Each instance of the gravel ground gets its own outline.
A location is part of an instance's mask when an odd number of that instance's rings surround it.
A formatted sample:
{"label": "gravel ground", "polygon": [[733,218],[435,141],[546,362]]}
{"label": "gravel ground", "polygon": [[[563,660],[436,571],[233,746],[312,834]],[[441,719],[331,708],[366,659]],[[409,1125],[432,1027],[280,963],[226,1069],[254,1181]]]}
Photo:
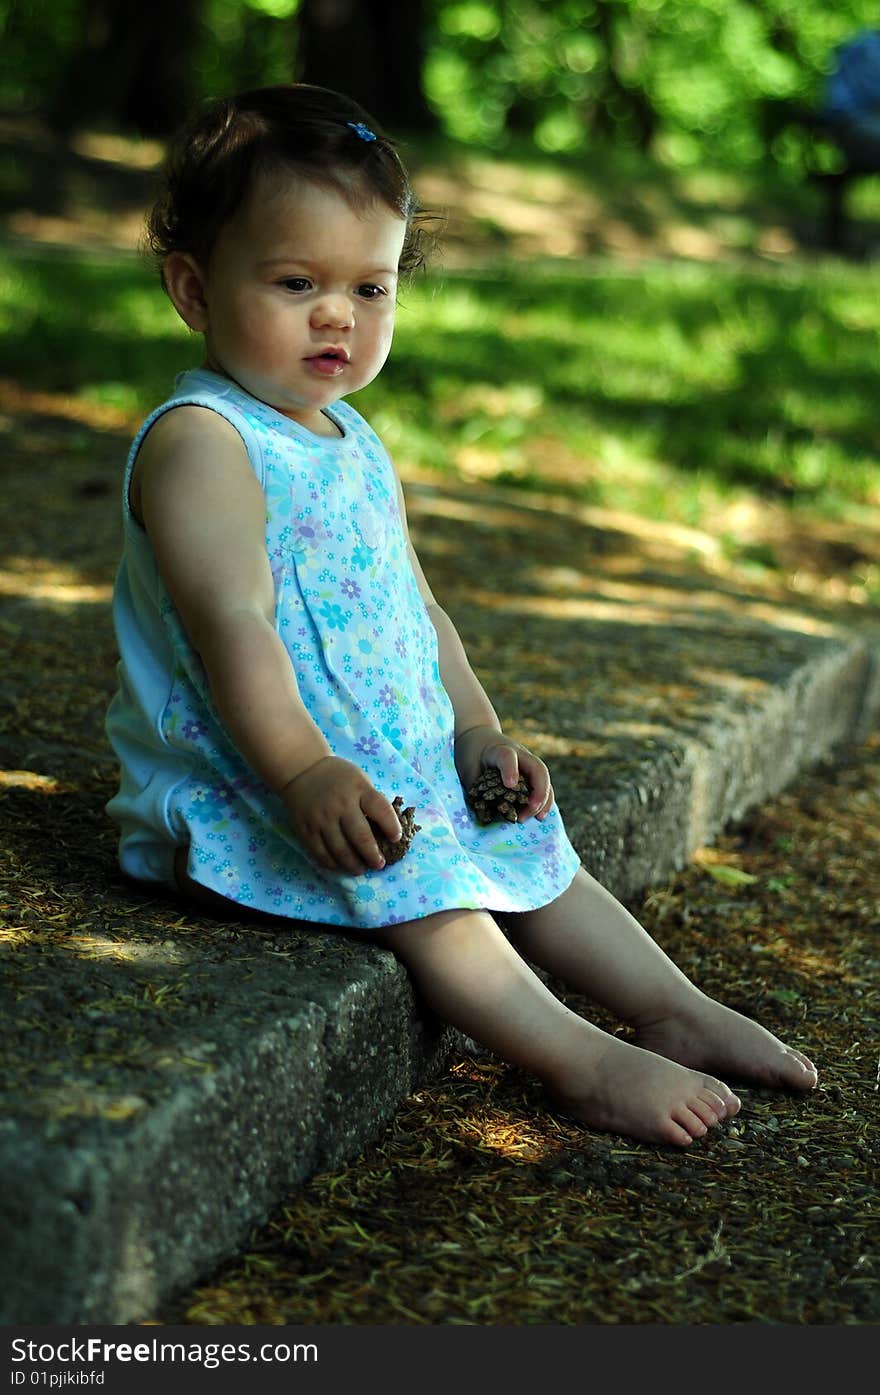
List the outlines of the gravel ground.
{"label": "gravel ground", "polygon": [[[805,776],[797,786],[720,839],[672,882],[651,890],[631,907],[669,953],[707,991],[751,1015],[809,1053],[820,1068],[820,1085],[806,1099],[745,1085],[741,1115],[688,1150],[658,1148],[593,1133],[550,1111],[535,1081],[485,1055],[463,1057],[445,1077],[408,1100],[384,1134],[352,1165],[311,1178],[252,1238],[247,1253],[154,1315],[155,1322],[197,1324],[868,1324],[880,1321],[877,1134],[880,1111],[878,936],[880,929],[880,737]],[[612,1031],[616,1027],[584,1001],[569,995],[569,1003]]]}

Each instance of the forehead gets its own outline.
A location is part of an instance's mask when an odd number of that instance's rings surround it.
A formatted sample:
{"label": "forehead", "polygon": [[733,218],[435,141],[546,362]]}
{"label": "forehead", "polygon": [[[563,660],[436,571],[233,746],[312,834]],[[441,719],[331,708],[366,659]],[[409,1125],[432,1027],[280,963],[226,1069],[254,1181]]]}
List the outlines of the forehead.
{"label": "forehead", "polygon": [[244,240],[252,249],[283,245],[285,252],[305,247],[365,254],[371,251],[384,257],[382,264],[397,265],[406,232],[406,220],[368,191],[353,188],[348,196],[343,189],[315,183],[296,173],[278,170],[257,175],[246,198],[226,229],[235,241]]}

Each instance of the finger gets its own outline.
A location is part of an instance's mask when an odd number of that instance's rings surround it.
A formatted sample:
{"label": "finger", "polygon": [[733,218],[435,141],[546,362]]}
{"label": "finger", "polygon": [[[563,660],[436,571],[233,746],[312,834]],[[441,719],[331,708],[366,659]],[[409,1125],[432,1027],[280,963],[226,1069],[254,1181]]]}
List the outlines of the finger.
{"label": "finger", "polygon": [[536,818],[540,821],[544,821],[551,810],[555,801],[555,795],[551,784],[549,788],[547,797],[544,803],[536,814]]}
{"label": "finger", "polygon": [[330,854],[338,869],[354,875],[362,874],[366,869],[366,865],[363,860],[351,845],[342,827],[338,825],[324,831],[324,840]]}
{"label": "finger", "polygon": [[520,814],[521,820],[534,816],[542,820],[552,805],[553,799],[553,791],[550,782],[549,773],[543,763],[539,762],[528,772],[528,777],[531,787],[530,797]]}
{"label": "finger", "polygon": [[531,813],[536,814],[545,810],[548,806],[548,801],[552,794],[549,777],[546,769],[541,772],[541,776],[534,782],[527,807]]}
{"label": "finger", "polygon": [[357,817],[350,817],[343,821],[342,829],[350,847],[363,863],[378,870],[385,866],[385,859],[379,848],[374,834],[366,817],[362,815]]}
{"label": "finger", "polygon": [[520,776],[518,752],[512,747],[507,745],[497,745],[484,752],[483,757],[484,763],[494,765],[498,770],[506,787],[511,788],[515,787]]}
{"label": "finger", "polygon": [[390,841],[395,842],[399,840],[402,835],[402,827],[391,802],[377,790],[372,789],[360,800],[360,807],[365,817],[375,822]]}
{"label": "finger", "polygon": [[309,835],[306,841],[308,851],[315,862],[320,866],[328,870],[337,870],[335,861],[330,853],[320,831]]}

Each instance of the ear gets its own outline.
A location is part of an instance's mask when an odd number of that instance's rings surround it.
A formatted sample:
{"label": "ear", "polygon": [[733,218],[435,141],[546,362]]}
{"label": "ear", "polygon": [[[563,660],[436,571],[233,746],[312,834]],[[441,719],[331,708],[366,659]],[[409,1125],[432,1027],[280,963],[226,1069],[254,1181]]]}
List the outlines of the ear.
{"label": "ear", "polygon": [[174,251],[169,254],[163,265],[163,281],[167,292],[182,320],[193,330],[204,332],[208,326],[208,310],[205,292],[205,276],[198,262],[188,253]]}

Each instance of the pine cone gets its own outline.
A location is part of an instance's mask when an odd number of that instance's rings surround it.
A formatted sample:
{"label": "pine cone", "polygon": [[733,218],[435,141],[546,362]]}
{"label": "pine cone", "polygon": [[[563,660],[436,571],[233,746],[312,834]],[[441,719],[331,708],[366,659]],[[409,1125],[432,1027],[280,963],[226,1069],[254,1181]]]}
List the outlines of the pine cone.
{"label": "pine cone", "polygon": [[398,842],[391,842],[374,822],[370,822],[379,849],[385,860],[386,865],[396,863],[405,855],[411,845],[414,835],[422,828],[414,820],[414,805],[403,809],[403,798],[397,795],[391,803],[398,817],[403,832]]}
{"label": "pine cone", "polygon": [[520,777],[515,787],[509,788],[504,785],[500,772],[495,768],[485,768],[467,792],[467,798],[478,821],[483,824],[499,821],[517,822],[518,811],[528,803],[531,791],[524,778]]}

